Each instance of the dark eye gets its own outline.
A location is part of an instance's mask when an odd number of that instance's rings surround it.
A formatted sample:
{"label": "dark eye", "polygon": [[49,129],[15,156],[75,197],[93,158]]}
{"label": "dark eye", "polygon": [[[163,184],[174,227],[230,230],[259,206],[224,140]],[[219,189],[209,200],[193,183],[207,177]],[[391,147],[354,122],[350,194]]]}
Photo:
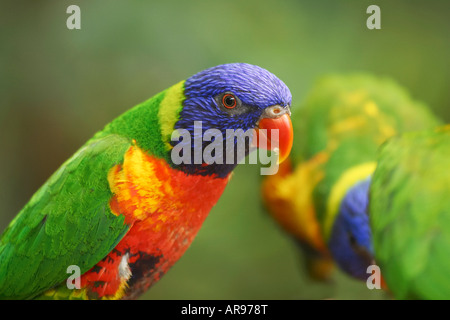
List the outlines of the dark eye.
{"label": "dark eye", "polygon": [[237,104],[237,100],[233,94],[225,94],[222,98],[222,103],[225,108],[231,109],[235,108]]}
{"label": "dark eye", "polygon": [[352,234],[348,234],[350,244],[352,245],[350,246],[355,246],[357,243],[356,239]]}

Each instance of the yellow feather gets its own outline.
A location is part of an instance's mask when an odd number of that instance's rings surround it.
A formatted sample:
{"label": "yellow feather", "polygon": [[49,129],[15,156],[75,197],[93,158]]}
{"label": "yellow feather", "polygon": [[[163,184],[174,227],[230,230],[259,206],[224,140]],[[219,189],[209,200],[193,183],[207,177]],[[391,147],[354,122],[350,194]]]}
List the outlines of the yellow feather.
{"label": "yellow feather", "polygon": [[160,124],[161,132],[163,139],[166,143],[167,148],[171,150],[172,146],[169,143],[173,130],[174,126],[178,119],[179,113],[182,107],[182,103],[185,97],[184,94],[184,81],[182,81],[166,90],[166,93],[161,103],[158,113],[158,117]]}
{"label": "yellow feather", "polygon": [[339,210],[340,205],[342,200],[349,189],[351,187],[356,183],[366,178],[373,173],[376,167],[376,162],[368,162],[360,165],[355,166],[345,171],[334,185],[332,189],[328,198],[327,205],[327,210],[325,219],[324,224],[324,235],[326,240],[328,240],[330,235],[334,219]]}

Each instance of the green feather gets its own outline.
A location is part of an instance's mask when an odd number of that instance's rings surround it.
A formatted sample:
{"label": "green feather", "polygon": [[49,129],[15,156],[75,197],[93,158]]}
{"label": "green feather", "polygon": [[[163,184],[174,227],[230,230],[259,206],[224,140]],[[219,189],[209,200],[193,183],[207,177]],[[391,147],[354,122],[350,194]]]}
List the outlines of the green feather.
{"label": "green feather", "polygon": [[391,291],[398,299],[414,298],[437,299],[448,299],[450,295],[450,279],[447,272],[450,268],[449,252],[450,248],[450,170],[450,127],[446,126],[435,130],[408,133],[390,140],[381,148],[377,168],[372,179],[370,213],[376,259]]}
{"label": "green feather", "polygon": [[173,130],[175,124],[179,117],[179,114],[182,108],[182,103],[184,99],[184,80],[158,94],[146,101],[136,106],[123,114],[109,124],[100,132],[93,139],[111,134],[117,134],[123,136],[129,137],[137,141],[137,145],[148,153],[157,157],[162,158],[171,163],[169,148],[170,134]]}
{"label": "green feather", "polygon": [[116,135],[110,135],[99,139],[92,140],[78,151],[74,156],[64,163],[36,193],[11,223],[2,236],[0,242],[0,299],[27,299],[64,281],[69,276],[66,272],[69,265],[78,265],[83,274],[108,254],[130,228],[124,222],[124,217],[112,214],[108,206],[111,195],[107,179],[107,174],[111,167],[123,160],[124,153],[130,146],[130,140]]}

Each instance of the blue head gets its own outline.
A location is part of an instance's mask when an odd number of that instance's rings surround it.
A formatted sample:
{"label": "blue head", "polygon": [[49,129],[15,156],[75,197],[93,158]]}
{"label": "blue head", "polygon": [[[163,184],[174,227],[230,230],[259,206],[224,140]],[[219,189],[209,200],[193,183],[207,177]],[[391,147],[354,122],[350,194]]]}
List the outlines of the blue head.
{"label": "blue head", "polygon": [[[198,124],[196,129],[193,123],[201,121],[201,129],[202,137],[207,129],[216,129],[222,133],[223,141],[223,149],[214,151],[226,155],[226,130],[231,129],[235,130],[240,129],[244,132],[258,127],[259,121],[263,118],[271,118],[275,119],[290,114],[291,94],[287,86],[273,74],[258,66],[242,63],[233,63],[213,67],[196,74],[186,80],[184,87],[185,98],[179,119],[174,128],[188,130],[193,138],[189,143],[194,150],[195,132],[200,132]],[[225,158],[222,164],[194,164],[194,153],[191,153],[192,163],[181,168],[190,173],[208,175],[213,173],[223,177],[229,174],[241,159],[236,158],[230,163],[226,163]],[[211,142],[203,139],[201,143],[203,151]],[[249,154],[250,136],[246,145],[245,155]],[[293,128],[286,128],[287,131]],[[215,137],[210,140],[214,141]]]}
{"label": "blue head", "polygon": [[374,257],[371,231],[368,214],[369,192],[371,177],[359,182],[352,187],[347,193],[341,203],[339,212],[333,225],[328,245],[333,258],[337,263],[341,269],[354,277],[365,281],[369,276],[366,272],[368,266],[374,264]]}

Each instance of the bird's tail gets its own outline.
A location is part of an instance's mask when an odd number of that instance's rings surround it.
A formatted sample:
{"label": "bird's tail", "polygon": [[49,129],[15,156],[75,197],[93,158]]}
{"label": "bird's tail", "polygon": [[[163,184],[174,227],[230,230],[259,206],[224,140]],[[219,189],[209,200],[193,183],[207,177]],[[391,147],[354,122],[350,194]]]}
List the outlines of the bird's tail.
{"label": "bird's tail", "polygon": [[312,247],[306,243],[301,241],[297,240],[297,243],[302,253],[302,260],[305,269],[309,277],[314,280],[319,281],[326,282],[330,281],[331,275],[334,269],[335,265],[332,258],[328,252],[321,252]]}

